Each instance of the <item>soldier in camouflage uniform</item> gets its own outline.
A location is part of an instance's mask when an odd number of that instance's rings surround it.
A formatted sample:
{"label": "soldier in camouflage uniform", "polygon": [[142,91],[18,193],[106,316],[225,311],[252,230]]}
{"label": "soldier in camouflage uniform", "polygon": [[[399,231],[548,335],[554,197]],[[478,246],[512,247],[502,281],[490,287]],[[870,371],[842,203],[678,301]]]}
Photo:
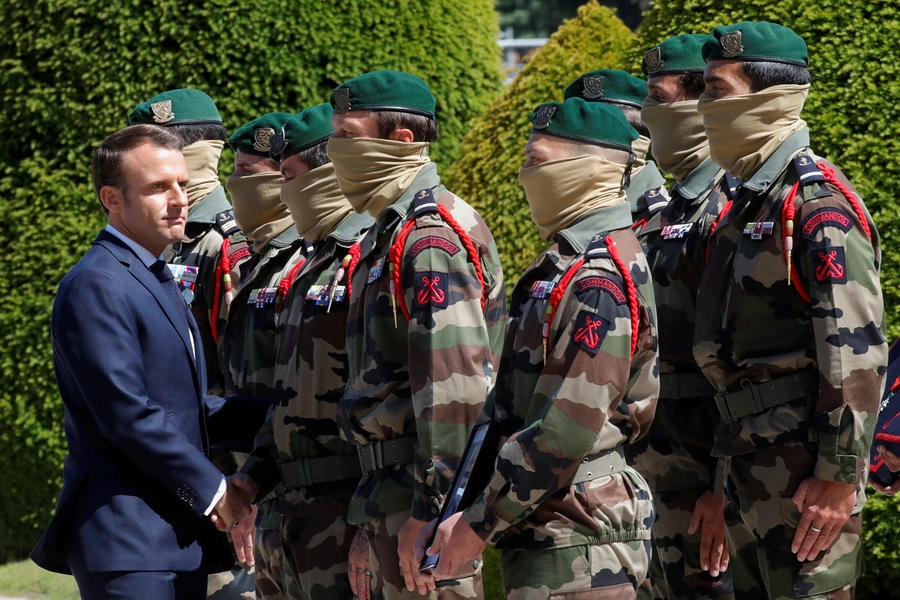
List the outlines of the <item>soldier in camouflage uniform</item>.
{"label": "soldier in camouflage uniform", "polygon": [[863,564],[860,525],[868,460],[887,357],[879,274],[881,254],[877,230],[858,195],[841,172],[809,149],[809,130],[800,115],[810,83],[806,43],[789,28],[769,23],[743,23],[714,29],[704,47],[706,91],[699,104],[714,161],[742,181],[731,207],[710,236],[708,264],[698,288],[694,356],[717,392],[716,401],[725,426],[716,438],[713,453],[723,458],[726,526],[735,590],[749,598],[851,598]]}
{"label": "soldier in camouflage uniform", "polygon": [[310,108],[289,120],[273,140],[273,155],[280,158],[284,181],[280,198],[291,211],[298,232],[315,246],[312,254],[288,273],[279,287],[279,320],[276,332],[276,352],[274,369],[275,405],[257,439],[257,446],[242,471],[252,479],[259,493],[266,493],[281,484],[288,489],[274,504],[279,517],[284,556],[282,597],[292,600],[350,600],[347,564],[350,544],[357,528],[346,523],[347,510],[361,473],[355,448],[340,438],[336,421],[337,402],[343,395],[347,373],[345,338],[349,292],[345,275],[349,267],[344,258],[355,255],[356,242],[373,221],[368,215],[357,215],[342,194],[324,149],[333,130],[331,105],[325,104]]}
{"label": "soldier in camouflage uniform", "polygon": [[662,170],[677,179],[670,192],[671,201],[636,233],[645,247],[653,279],[659,324],[660,396],[655,418],[647,437],[627,447],[629,460],[647,479],[653,493],[657,517],[653,527],[654,556],[650,571],[655,598],[668,600],[721,599],[734,597],[730,572],[723,572],[728,562],[722,501],[714,492],[716,459],[711,456],[713,439],[720,420],[713,396],[715,391],[700,371],[692,355],[696,288],[704,268],[708,232],[727,202],[730,179],[710,158],[702,117],[697,111],[698,100],[704,88],[701,48],[708,36],[685,34],[667,40],[645,53],[642,70],[650,78],[641,116],[651,132],[653,155]]}
{"label": "soldier in camouflage uniform", "polygon": [[[434,164],[428,157],[429,144],[436,139],[435,100],[426,83],[417,77],[394,71],[377,71],[352,79],[338,87],[331,96],[336,131],[327,148],[343,193],[358,213],[367,212],[377,220],[361,241],[359,261],[353,272],[347,331],[348,384],[337,414],[342,437],[357,446],[364,473],[350,504],[349,523],[361,526],[371,546],[368,555],[372,582],[353,589],[363,600],[371,594],[376,600],[409,597],[400,568],[412,573],[414,543],[421,527],[437,515],[467,442],[470,430],[490,390],[499,357],[505,313],[505,291],[498,252],[489,229],[474,209],[444,188]],[[456,574],[457,579],[432,594],[432,598],[481,598],[480,562],[469,562]],[[365,556],[352,560],[354,569],[365,570]]]}
{"label": "soldier in camouflage uniform", "polygon": [[[216,106],[208,95],[195,89],[179,89],[165,92],[137,105],[128,118],[129,124],[151,124],[165,127],[179,134],[186,144],[183,150],[190,178],[186,189],[189,210],[184,239],[167,250],[164,257],[170,264],[196,268],[195,283],[186,278],[179,281],[200,329],[208,375],[208,394],[220,394],[223,389],[223,377],[217,357],[218,334],[224,327],[231,296],[226,290],[233,281],[236,286],[239,277],[241,264],[250,257],[250,250],[232,216],[230,203],[219,181],[217,165],[226,139],[226,133]],[[182,271],[173,270],[177,277]]]}
{"label": "soldier in camouflage uniform", "polygon": [[[234,204],[235,220],[252,244],[253,255],[247,262],[230,310],[225,329],[219,341],[226,393],[230,394],[273,399],[276,387],[274,375],[275,359],[275,326],[276,297],[279,284],[288,270],[308,253],[307,244],[297,232],[289,211],[279,198],[282,181],[278,162],[269,156],[271,141],[291,115],[284,113],[269,113],[243,126],[228,140],[235,151],[235,170],[225,183]],[[256,518],[255,553],[256,587],[258,597],[269,599],[280,598],[282,593],[283,556],[280,529],[280,516],[273,511],[274,493],[259,502]],[[235,455],[238,469],[246,459],[247,455]]]}
{"label": "soldier in camouflage uniform", "polygon": [[633,232],[623,184],[631,161],[631,143],[638,135],[616,108],[572,98],[562,103],[544,103],[532,115],[533,128],[526,150],[526,162],[519,176],[542,238],[556,243],[538,257],[520,278],[512,294],[500,370],[484,416],[499,422],[502,442],[489,486],[471,507],[442,523],[429,553],[440,552],[436,578],[490,543],[502,550],[502,575],[507,598],[518,600],[569,598],[633,599],[639,588],[647,589],[653,505],[647,483],[638,472],[625,463],[623,448],[646,434],[653,418],[659,387],[653,288],[645,256]]}
{"label": "soldier in camouflage uniform", "polygon": [[602,69],[585,73],[565,88],[564,99],[578,97],[590,102],[602,102],[618,108],[622,111],[631,126],[640,134],[632,145],[634,160],[630,173],[630,179],[625,188],[626,196],[632,211],[633,223],[643,224],[654,214],[663,208],[669,200],[664,178],[654,161],[647,161],[646,157],[651,143],[650,133],[642,119],[641,112],[642,103],[647,94],[646,81],[620,70]]}

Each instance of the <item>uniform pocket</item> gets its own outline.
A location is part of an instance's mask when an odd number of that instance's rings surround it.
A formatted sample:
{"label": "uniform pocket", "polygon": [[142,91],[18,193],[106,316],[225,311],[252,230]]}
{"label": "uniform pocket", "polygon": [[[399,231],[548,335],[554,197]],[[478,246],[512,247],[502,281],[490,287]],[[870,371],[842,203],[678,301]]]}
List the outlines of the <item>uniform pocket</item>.
{"label": "uniform pocket", "polygon": [[634,600],[636,596],[634,588],[631,584],[626,583],[616,585],[597,588],[587,590],[567,592],[551,594],[549,600]]}

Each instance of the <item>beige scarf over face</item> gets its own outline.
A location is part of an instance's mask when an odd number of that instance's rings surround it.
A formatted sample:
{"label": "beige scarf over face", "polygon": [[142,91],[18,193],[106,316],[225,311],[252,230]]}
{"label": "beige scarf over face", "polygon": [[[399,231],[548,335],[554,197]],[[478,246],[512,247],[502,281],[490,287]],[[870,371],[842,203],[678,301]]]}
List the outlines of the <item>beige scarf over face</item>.
{"label": "beige scarf over face", "polygon": [[277,171],[241,176],[231,175],[226,182],[226,187],[230,194],[233,204],[235,221],[246,237],[253,241],[253,250],[258,253],[262,253],[269,242],[285,231],[293,223],[290,213],[285,205],[281,203],[280,192],[283,177]]}
{"label": "beige scarf over face", "polygon": [[632,144],[632,148],[634,155],[634,161],[630,175],[632,180],[646,165],[646,157],[651,143],[651,139],[641,135]]}
{"label": "beige scarf over face", "polygon": [[408,189],[415,177],[430,160],[428,156],[429,144],[424,142],[403,142],[391,140],[364,138],[332,138],[328,142],[327,152],[332,162],[341,190],[356,212],[361,214],[366,211],[376,219]]}
{"label": "beige scarf over face", "polygon": [[308,241],[317,242],[325,239],[354,209],[343,195],[334,172],[333,165],[329,163],[284,183],[281,187],[281,201],[288,207],[299,234]]}
{"label": "beige scarf over face", "polygon": [[642,119],[650,131],[653,144],[652,155],[662,171],[673,175],[680,182],[709,156],[709,147],[703,123],[703,117],[697,110],[698,100],[692,100],[668,103],[662,103],[647,96],[641,112]]}
{"label": "beige scarf over face", "polygon": [[699,100],[698,109],[703,119],[713,161],[729,173],[742,180],[748,180],[789,136],[807,125],[800,116],[810,85],[780,85],[767,88],[757,93],[719,98],[713,98],[705,94]]}
{"label": "beige scarf over face", "polygon": [[541,237],[546,241],[551,241],[557,232],[569,226],[586,213],[601,207],[627,202],[622,185],[626,165],[615,163],[594,154],[552,161],[520,170],[518,178],[525,191],[531,210],[532,221],[537,225]]}
{"label": "beige scarf over face", "polygon": [[188,171],[189,179],[186,191],[189,209],[220,185],[218,177],[218,170],[217,166],[225,143],[217,140],[202,140],[186,146],[182,150]]}

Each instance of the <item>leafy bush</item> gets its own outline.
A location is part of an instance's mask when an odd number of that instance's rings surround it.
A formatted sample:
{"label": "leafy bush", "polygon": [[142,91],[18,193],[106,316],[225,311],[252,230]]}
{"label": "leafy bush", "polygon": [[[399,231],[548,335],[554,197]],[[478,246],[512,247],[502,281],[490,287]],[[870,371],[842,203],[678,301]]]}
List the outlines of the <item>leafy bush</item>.
{"label": "leafy bush", "polygon": [[462,156],[453,164],[447,178],[447,187],[475,206],[485,218],[497,240],[504,270],[510,285],[545,246],[530,218],[530,211],[523,191],[517,180],[517,174],[524,160],[524,147],[530,132],[529,115],[536,106],[544,102],[562,100],[564,87],[582,73],[594,69],[616,67],[623,61],[633,41],[633,34],[615,15],[613,11],[592,0],[579,9],[577,17],[565,23],[538,52],[462,140]]}
{"label": "leafy bush", "polygon": [[[62,406],[54,384],[48,328],[51,303],[59,279],[87,249],[104,220],[91,193],[89,166],[92,148],[125,123],[131,107],[163,90],[188,86],[204,89],[215,99],[229,131],[260,114],[276,110],[295,111],[326,100],[332,88],[345,79],[373,69],[392,68],[410,71],[426,79],[437,95],[441,137],[432,154],[439,164],[448,165],[459,153],[460,137],[500,88],[499,51],[496,44],[497,20],[492,0],[345,0],[335,3],[302,0],[181,2],[172,0],[7,0],[0,4],[0,121],[4,134],[0,142],[0,245],[4,258],[0,281],[0,334],[5,342],[0,350],[0,470],[5,476],[0,500],[0,562],[26,555],[49,519],[60,484],[61,461],[65,453]],[[224,174],[230,171],[227,154],[222,163]]]}

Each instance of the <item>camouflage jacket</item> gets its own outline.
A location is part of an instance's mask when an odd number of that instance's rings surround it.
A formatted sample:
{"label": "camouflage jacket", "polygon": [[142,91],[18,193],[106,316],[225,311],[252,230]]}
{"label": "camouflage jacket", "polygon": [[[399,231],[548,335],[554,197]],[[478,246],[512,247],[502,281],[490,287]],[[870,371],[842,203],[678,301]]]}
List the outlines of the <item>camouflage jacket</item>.
{"label": "camouflage jacket", "polygon": [[292,225],[268,243],[262,254],[256,254],[245,264],[243,276],[233,300],[225,327],[219,338],[221,365],[224,376],[226,394],[270,398],[274,398],[275,384],[274,372],[275,362],[275,324],[276,294],[279,284],[289,269],[297,262],[305,259],[310,250]]}
{"label": "camouflage jacket", "polygon": [[[223,242],[226,237],[230,242],[228,256],[230,276],[236,290],[243,263],[252,256],[249,245],[234,222],[231,212],[231,207],[223,187],[219,186],[190,209],[184,239],[166,250],[164,257],[168,263],[197,267],[198,272],[191,309],[200,331],[208,373],[207,382],[208,394],[221,394],[224,389],[224,379],[217,356],[217,344],[212,333],[211,320],[215,299],[217,283],[216,271],[220,263]],[[218,333],[224,330],[228,313],[224,286],[219,284],[219,310],[216,319]]]}
{"label": "camouflage jacket", "polygon": [[[646,481],[629,466],[619,473],[584,483],[569,484],[584,458],[633,442],[646,434],[653,419],[659,386],[657,341],[652,284],[645,256],[631,229],[630,207],[623,204],[595,210],[555,236],[558,242],[538,257],[519,279],[512,294],[500,370],[485,413],[500,423],[502,443],[490,485],[464,514],[474,531],[487,541],[505,549],[535,549],[650,539],[653,509]],[[598,234],[609,232],[622,261],[628,266],[636,289],[639,328],[636,351],[632,358],[632,320],[626,284]],[[543,359],[543,329],[550,293],[574,262],[586,258],[560,300],[551,328],[547,360]],[[593,257],[585,256],[595,237],[604,250]],[[592,323],[601,323],[593,337],[583,335]]]}
{"label": "camouflage jacket", "polygon": [[[708,158],[671,190],[671,201],[638,232],[638,237],[646,249],[654,285],[658,320],[660,373],[701,374],[693,354],[696,291],[705,265],[708,233],[731,195],[724,172]],[[654,421],[647,436],[626,448],[630,463],[646,477],[653,491],[712,486],[717,460],[710,455],[715,432],[721,421],[712,395],[692,398],[660,398]]]}
{"label": "camouflage jacket", "polygon": [[[694,356],[707,377],[720,392],[740,390],[743,385],[764,382],[804,370],[817,376],[818,388],[808,399],[790,402],[741,419],[727,426],[717,438],[713,454],[733,457],[775,444],[812,443],[819,451],[813,475],[826,480],[865,484],[868,455],[884,380],[887,351],[883,328],[884,311],[879,279],[881,256],[878,234],[867,212],[864,221],[873,236],[870,242],[854,208],[837,187],[824,181],[814,164],[821,161],[810,152],[807,128],[790,136],[748,181],[739,186],[732,208],[711,236],[709,260],[698,290]],[[794,219],[793,277],[808,290],[810,299],[805,301],[795,285],[788,284],[782,229],[783,204],[792,186],[806,172],[795,203],[798,207]],[[843,174],[826,162],[845,186],[850,186]]]}
{"label": "camouflage jacket", "polygon": [[643,168],[631,177],[629,184],[626,188],[626,196],[632,212],[632,223],[638,223],[648,220],[669,202],[669,195],[665,186],[665,179],[654,161],[650,160],[645,163]]}
{"label": "camouflage jacket", "polygon": [[[435,165],[429,164],[418,174],[409,189],[383,213],[361,241],[361,258],[353,277],[347,329],[348,385],[337,414],[342,436],[353,444],[417,435],[415,463],[378,470],[362,479],[350,507],[349,521],[355,524],[406,511],[422,521],[436,517],[468,439],[470,429],[492,386],[499,360],[505,315],[505,290],[500,260],[491,233],[476,210],[442,187]],[[439,216],[432,212],[418,217],[406,242],[402,262],[402,292],[411,314],[411,321],[392,309],[391,278],[389,252],[410,212],[414,196],[429,190],[469,235],[480,260],[486,290],[479,285],[476,271],[460,236]]]}
{"label": "camouflage jacket", "polygon": [[[346,279],[342,282],[328,312],[328,300],[333,280],[348,250],[373,223],[370,216],[350,214],[323,242],[317,244],[295,277],[282,305],[275,338],[274,383],[274,407],[256,439],[256,447],[244,469],[265,493],[273,489],[280,480],[277,462],[334,455],[357,455],[354,446],[341,439],[336,422],[337,403],[343,395],[347,376],[346,329],[349,300],[346,294]],[[302,516],[345,515],[359,479],[322,483],[289,491],[275,501],[275,511],[283,515]]]}

